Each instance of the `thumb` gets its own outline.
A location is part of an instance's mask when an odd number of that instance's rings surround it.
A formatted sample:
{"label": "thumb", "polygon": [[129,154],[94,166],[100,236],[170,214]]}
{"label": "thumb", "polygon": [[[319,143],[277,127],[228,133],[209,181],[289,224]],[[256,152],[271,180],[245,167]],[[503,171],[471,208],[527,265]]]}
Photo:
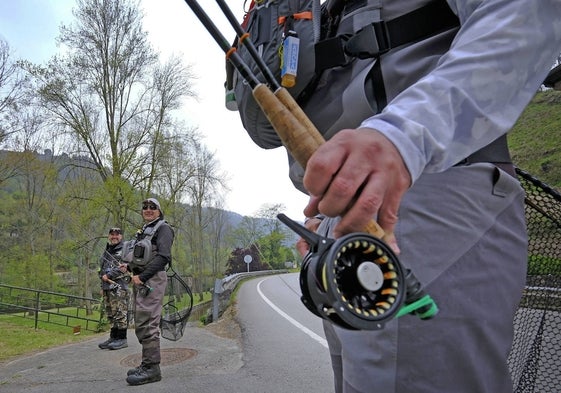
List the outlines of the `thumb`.
{"label": "thumb", "polygon": [[309,200],[307,205],[304,210],[304,215],[307,217],[312,217],[319,213],[318,206],[320,201],[320,197],[311,196]]}

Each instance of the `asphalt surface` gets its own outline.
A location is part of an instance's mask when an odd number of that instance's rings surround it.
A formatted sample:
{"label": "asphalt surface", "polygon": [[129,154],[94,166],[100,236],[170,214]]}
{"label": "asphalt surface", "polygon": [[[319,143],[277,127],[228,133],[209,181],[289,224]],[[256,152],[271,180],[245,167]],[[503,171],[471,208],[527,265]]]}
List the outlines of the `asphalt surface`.
{"label": "asphalt surface", "polygon": [[161,362],[162,381],[138,386],[131,386],[126,383],[126,373],[129,368],[137,366],[140,362],[141,348],[132,329],[128,331],[128,347],[120,350],[102,350],[97,347],[98,343],[107,339],[106,335],[78,343],[63,346],[13,360],[0,366],[0,392],[12,393],[121,392],[152,392],[156,391],[175,392],[241,392],[245,391],[243,378],[237,373],[243,365],[241,345],[238,338],[228,338],[214,334],[211,329],[188,325],[182,338],[177,341],[161,340],[162,363]]}

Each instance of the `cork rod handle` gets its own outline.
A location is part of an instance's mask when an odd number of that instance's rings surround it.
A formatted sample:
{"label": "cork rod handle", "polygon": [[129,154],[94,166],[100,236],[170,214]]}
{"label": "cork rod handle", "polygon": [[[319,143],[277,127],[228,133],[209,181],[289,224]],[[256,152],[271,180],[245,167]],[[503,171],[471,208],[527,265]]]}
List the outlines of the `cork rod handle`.
{"label": "cork rod handle", "polygon": [[[306,115],[287,90],[283,88],[279,89],[274,93],[264,84],[258,84],[253,90],[253,96],[270,122],[288,151],[304,169],[311,155],[326,141]],[[383,229],[372,219],[363,231],[379,238],[383,239],[385,234]]]}

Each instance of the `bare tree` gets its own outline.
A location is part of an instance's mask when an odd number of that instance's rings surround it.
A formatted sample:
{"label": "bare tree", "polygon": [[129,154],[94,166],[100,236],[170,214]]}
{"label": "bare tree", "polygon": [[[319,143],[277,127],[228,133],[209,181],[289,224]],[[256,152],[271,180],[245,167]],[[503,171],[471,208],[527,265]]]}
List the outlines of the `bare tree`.
{"label": "bare tree", "polygon": [[230,241],[233,246],[237,248],[248,248],[254,244],[256,244],[259,239],[265,235],[265,233],[263,229],[259,219],[255,217],[248,216],[244,216],[240,224],[230,234]]}
{"label": "bare tree", "polygon": [[4,142],[8,136],[18,131],[17,123],[16,121],[18,108],[22,106],[22,101],[24,97],[25,87],[25,79],[17,62],[13,60],[8,42],[0,39],[0,143]]}
{"label": "bare tree", "polygon": [[217,278],[222,276],[226,268],[224,261],[226,261],[232,250],[227,246],[226,237],[227,233],[231,230],[226,211],[217,206],[216,208],[209,209],[210,223],[207,233],[209,241],[208,242],[210,248],[209,252],[211,264],[211,272],[213,277]]}
{"label": "bare tree", "polygon": [[277,203],[275,204],[263,204],[259,209],[256,214],[256,216],[264,219],[264,226],[267,233],[275,232],[279,232],[283,233],[288,232],[287,226],[285,226],[277,219],[277,215],[287,208],[281,203]]}
{"label": "bare tree", "polygon": [[142,15],[137,5],[125,0],[78,0],[73,13],[76,19],[76,24],[62,26],[59,40],[67,50],[63,54],[52,59],[46,67],[27,66],[37,81],[42,103],[74,142],[75,150],[71,153],[89,156],[101,180],[107,184],[107,204],[116,222],[121,222],[130,208],[139,202],[133,199],[131,189],[140,184],[149,186],[145,191],[150,192],[153,179],[158,175],[156,162],[161,155],[159,149],[163,141],[171,135],[171,111],[178,108],[183,98],[195,95],[191,89],[189,68],[183,65],[179,59],[173,58],[163,66],[158,65],[158,57],[147,41],[147,35],[142,26]]}
{"label": "bare tree", "polygon": [[[195,145],[194,150],[195,154],[194,159],[195,171],[187,187],[187,195],[190,206],[189,225],[188,231],[189,235],[188,240],[190,244],[192,261],[194,268],[194,275],[198,282],[195,282],[195,291],[199,293],[202,301],[202,279],[204,275],[205,261],[211,261],[211,257],[209,247],[204,247],[207,245],[206,233],[211,223],[210,219],[211,215],[207,214],[205,208],[212,205],[213,200],[215,200],[222,190],[226,188],[224,177],[219,170],[218,163],[213,154],[201,145]],[[210,245],[210,247],[215,247],[218,245]]]}
{"label": "bare tree", "polygon": [[154,193],[158,195],[167,195],[171,203],[175,204],[180,202],[188,197],[188,187],[196,173],[196,156],[195,147],[200,145],[199,138],[194,129],[181,128],[181,125],[177,125],[178,129],[177,132],[165,138],[161,137],[159,143],[154,148],[155,159],[151,169],[155,175],[150,177],[150,182],[141,187],[149,193]]}
{"label": "bare tree", "polygon": [[[171,111],[180,108],[181,100],[186,96],[196,96],[191,87],[191,79],[193,79],[190,69],[184,66],[179,58],[173,56],[163,65],[155,68],[153,74],[153,86],[150,105],[153,115],[146,119],[154,123],[148,126],[153,130],[152,142],[150,147],[149,164],[147,183],[144,189],[150,194],[160,166],[169,166],[169,160],[165,157],[169,155],[169,148],[182,151],[175,151],[183,157],[185,146],[192,144],[189,139],[197,141],[195,130],[185,127],[170,116]],[[184,167],[185,161],[180,165]],[[181,181],[176,177],[175,181]]]}

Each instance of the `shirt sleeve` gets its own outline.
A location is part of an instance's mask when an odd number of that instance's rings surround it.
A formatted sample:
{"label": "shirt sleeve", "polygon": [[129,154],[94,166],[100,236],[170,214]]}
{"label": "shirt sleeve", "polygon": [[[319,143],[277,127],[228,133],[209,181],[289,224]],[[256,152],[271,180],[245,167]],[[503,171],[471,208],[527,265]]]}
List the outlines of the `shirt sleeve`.
{"label": "shirt sleeve", "polygon": [[396,96],[381,113],[363,121],[361,126],[376,129],[390,139],[400,152],[414,180],[424,173],[440,172],[449,168],[510,130],[543,81],[561,49],[561,0],[528,1],[524,0],[447,0],[450,6],[460,19],[461,26],[449,50],[440,57],[433,70]]}

